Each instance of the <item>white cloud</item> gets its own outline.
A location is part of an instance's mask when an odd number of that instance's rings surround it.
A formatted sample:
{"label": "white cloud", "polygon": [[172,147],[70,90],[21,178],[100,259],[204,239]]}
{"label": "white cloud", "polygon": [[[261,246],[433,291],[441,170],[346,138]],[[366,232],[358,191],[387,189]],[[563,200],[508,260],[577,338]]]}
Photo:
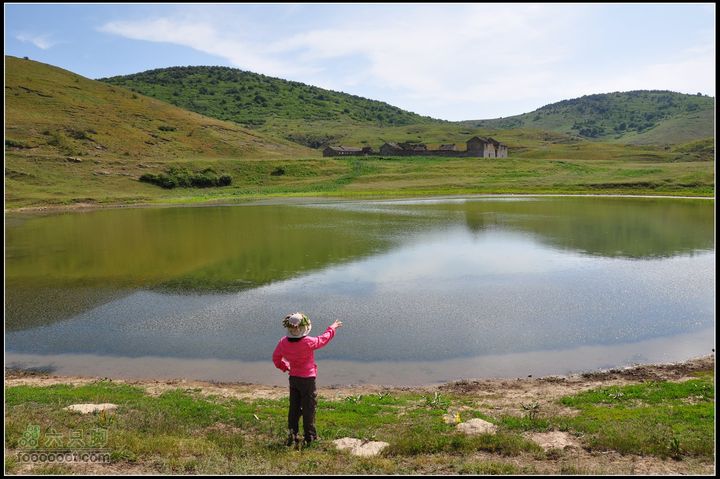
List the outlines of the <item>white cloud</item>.
{"label": "white cloud", "polygon": [[714,47],[710,50],[705,43],[671,56],[663,63],[644,63],[642,58],[621,69],[593,61],[594,50],[601,48],[585,32],[593,27],[599,5],[528,4],[455,4],[451,5],[416,5],[412,8],[389,10],[380,5],[349,6],[333,17],[309,15],[300,8],[290,9],[272,18],[255,15],[240,16],[225,8],[222,15],[196,9],[172,16],[136,21],[115,21],[103,25],[99,30],[133,39],[182,45],[223,58],[236,67],[382,100],[411,111],[452,120],[488,118],[526,112],[550,102],[591,93],[636,89],[667,89],[708,92],[708,80],[714,85]]}
{"label": "white cloud", "polygon": [[61,42],[50,39],[50,34],[37,35],[22,33],[15,36],[16,39],[23,42],[30,43],[43,50],[46,50],[56,45]]}
{"label": "white cloud", "polygon": [[274,59],[264,53],[262,48],[230,33],[225,33],[214,25],[208,23],[182,19],[161,18],[138,21],[120,21],[107,23],[99,28],[101,32],[116,34],[130,39],[169,43],[186,46],[206,53],[224,58],[235,66],[256,72],[271,75],[294,75],[311,73],[315,71],[301,65],[289,65]]}
{"label": "white cloud", "polygon": [[588,72],[573,79],[573,86],[568,89],[574,97],[595,93],[603,93],[616,91],[645,90],[657,89],[674,91],[691,94],[699,92],[715,96],[715,52],[714,43],[696,45],[681,51],[661,62],[631,65],[618,69],[614,69],[600,73],[596,72]]}

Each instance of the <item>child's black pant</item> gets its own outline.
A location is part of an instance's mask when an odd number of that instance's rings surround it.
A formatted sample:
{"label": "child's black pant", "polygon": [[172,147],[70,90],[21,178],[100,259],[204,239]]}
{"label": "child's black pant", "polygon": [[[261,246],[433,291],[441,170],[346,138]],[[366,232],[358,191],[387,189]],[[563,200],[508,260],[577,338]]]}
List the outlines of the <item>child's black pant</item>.
{"label": "child's black pant", "polygon": [[317,435],[315,427],[315,415],[317,402],[316,383],[314,377],[304,378],[301,377],[289,376],[290,402],[288,420],[288,427],[293,435],[297,435],[299,431],[299,420],[301,415],[303,420],[304,441],[309,442],[317,439]]}

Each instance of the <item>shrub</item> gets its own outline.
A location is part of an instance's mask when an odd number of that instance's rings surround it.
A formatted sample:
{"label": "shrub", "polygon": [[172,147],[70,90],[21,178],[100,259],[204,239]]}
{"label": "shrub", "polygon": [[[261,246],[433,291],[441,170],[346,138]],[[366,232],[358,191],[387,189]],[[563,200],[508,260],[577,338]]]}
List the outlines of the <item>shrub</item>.
{"label": "shrub", "polygon": [[5,146],[11,148],[18,148],[23,149],[32,148],[30,145],[24,142],[16,140],[9,139],[5,139]]}
{"label": "shrub", "polygon": [[154,184],[169,189],[177,187],[191,187],[202,188],[220,186],[229,186],[232,182],[232,177],[228,175],[224,175],[218,176],[212,168],[208,168],[200,172],[192,172],[184,168],[170,167],[164,173],[156,174],[147,173],[140,176],[139,181]]}

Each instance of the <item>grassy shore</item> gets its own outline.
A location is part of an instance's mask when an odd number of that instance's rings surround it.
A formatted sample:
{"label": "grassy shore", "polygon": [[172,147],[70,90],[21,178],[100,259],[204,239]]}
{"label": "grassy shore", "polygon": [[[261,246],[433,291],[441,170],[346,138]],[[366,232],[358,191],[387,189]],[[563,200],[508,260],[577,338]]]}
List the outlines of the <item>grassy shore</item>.
{"label": "grassy shore", "polygon": [[[481,194],[608,194],[694,196],[714,196],[714,163],[706,161],[668,162],[664,159],[650,158],[629,160],[624,158],[577,160],[524,158],[488,159],[418,157],[414,158],[339,158],[276,160],[205,159],[171,163],[149,162],[132,165],[121,163],[68,162],[58,165],[57,160],[19,156],[10,158],[6,167],[6,209],[86,205],[189,204],[223,202],[229,203],[261,198],[314,196],[354,198]],[[138,181],[144,173],[161,173],[171,165],[197,171],[207,168],[232,177],[232,185],[223,187],[166,189]]]}
{"label": "grassy shore", "polygon": [[[711,474],[714,469],[714,355],[678,364],[655,365],[561,377],[461,381],[440,386],[411,388],[357,387],[320,387],[317,425],[322,441],[308,448],[295,450],[285,447],[287,403],[286,388],[255,385],[186,381],[137,381],[100,378],[56,377],[40,373],[5,371],[5,471],[11,474],[54,474],[77,473],[108,474],[163,473],[220,474],[589,474]],[[39,427],[40,448],[49,436],[69,440],[97,430],[105,430],[111,463],[26,464],[17,458],[30,427]],[[377,457],[360,457],[335,449],[332,440],[345,437],[389,442],[389,446]],[[455,422],[479,417],[498,426],[497,433],[468,436],[457,431]],[[73,403],[113,403],[119,406],[114,412],[82,415],[62,409]],[[549,431],[566,440],[568,447],[543,447],[542,439]]]}

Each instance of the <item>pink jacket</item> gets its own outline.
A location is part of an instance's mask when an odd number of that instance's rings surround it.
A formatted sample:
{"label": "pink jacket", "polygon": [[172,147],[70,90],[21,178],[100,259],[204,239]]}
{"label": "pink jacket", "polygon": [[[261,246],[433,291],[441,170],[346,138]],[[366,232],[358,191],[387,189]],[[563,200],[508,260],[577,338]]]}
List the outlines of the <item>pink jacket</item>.
{"label": "pink jacket", "polygon": [[317,377],[317,366],[314,361],[314,350],[319,349],[328,344],[335,334],[335,329],[329,326],[322,335],[315,337],[307,336],[296,342],[290,342],[286,336],[279,341],[273,353],[273,361],[276,367],[284,372],[290,371],[290,376],[303,377]]}

